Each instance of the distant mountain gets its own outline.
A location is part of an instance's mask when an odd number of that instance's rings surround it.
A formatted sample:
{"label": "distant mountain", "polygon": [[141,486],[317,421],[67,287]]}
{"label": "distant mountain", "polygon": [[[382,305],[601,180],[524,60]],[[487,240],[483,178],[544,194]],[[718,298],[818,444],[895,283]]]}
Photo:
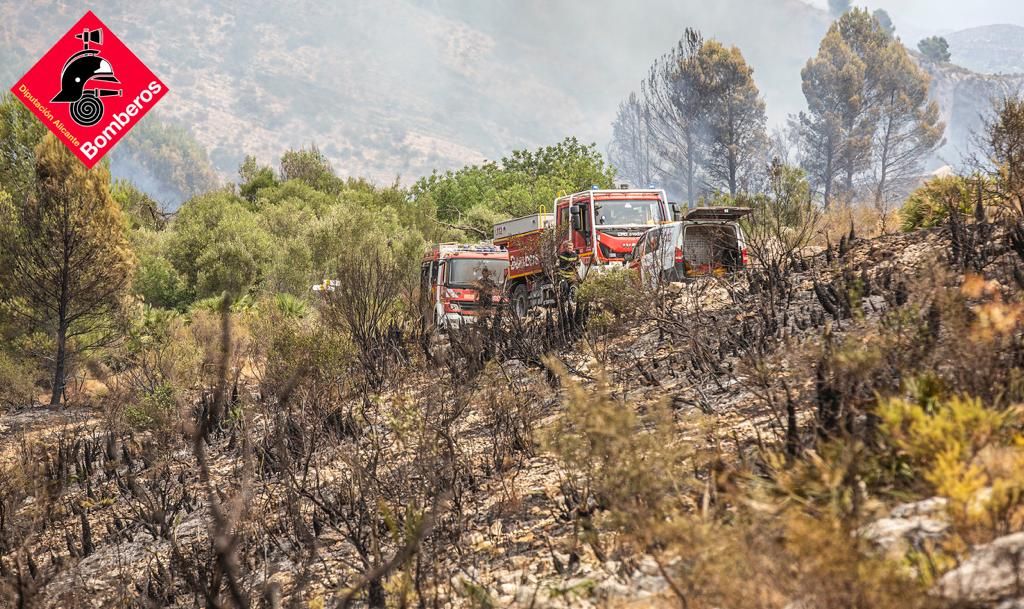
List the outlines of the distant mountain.
{"label": "distant mountain", "polygon": [[[432,171],[498,158],[514,149],[551,144],[571,135],[605,148],[618,103],[638,86],[651,62],[673,46],[688,26],[742,50],[766,99],[770,123],[780,126],[788,115],[805,108],[799,71],[816,50],[831,20],[826,12],[798,0],[640,0],[630,3],[607,0],[426,0],[322,1],[182,0],[160,3],[102,0],[86,5],[61,1],[52,6],[14,0],[0,0],[0,80],[11,84],[88,8],[92,9],[168,84],[170,92],[156,111],[111,154],[114,174],[130,178],[172,209],[188,196],[234,176],[245,154],[255,154],[263,163],[275,163],[283,151],[316,143],[342,175],[362,175],[386,183],[400,175],[405,183]],[[933,77],[932,96],[939,101],[949,128],[941,161],[959,164],[993,99],[1020,89],[1024,79],[978,74],[1024,72],[1024,27],[990,26],[949,34],[955,65],[926,65]]]}
{"label": "distant mountain", "polygon": [[429,172],[502,156],[513,149],[551,144],[571,135],[605,147],[618,103],[638,86],[651,62],[674,45],[688,26],[741,48],[753,67],[774,124],[803,107],[799,72],[829,25],[826,13],[797,0],[644,0],[628,3],[605,0],[499,0],[249,1],[220,0],[143,3],[126,0],[98,0],[87,5],[64,1],[51,4],[0,0],[0,79],[12,83],[88,8],[94,11],[168,84],[170,91],[158,107],[167,124],[183,125],[208,152],[222,178],[232,179],[246,153],[273,164],[286,149],[316,143],[342,175],[362,175],[387,183],[398,175],[407,182]]}
{"label": "distant mountain", "polygon": [[949,44],[953,63],[983,74],[1024,74],[1024,27],[1013,25],[990,25],[963,30],[944,36]]}

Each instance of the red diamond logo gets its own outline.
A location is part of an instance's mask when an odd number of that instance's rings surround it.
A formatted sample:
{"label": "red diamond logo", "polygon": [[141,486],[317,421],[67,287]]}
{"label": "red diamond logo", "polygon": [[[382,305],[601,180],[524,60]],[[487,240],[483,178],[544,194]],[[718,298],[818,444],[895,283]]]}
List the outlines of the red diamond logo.
{"label": "red diamond logo", "polygon": [[90,169],[168,92],[166,86],[90,11],[85,14],[10,90]]}

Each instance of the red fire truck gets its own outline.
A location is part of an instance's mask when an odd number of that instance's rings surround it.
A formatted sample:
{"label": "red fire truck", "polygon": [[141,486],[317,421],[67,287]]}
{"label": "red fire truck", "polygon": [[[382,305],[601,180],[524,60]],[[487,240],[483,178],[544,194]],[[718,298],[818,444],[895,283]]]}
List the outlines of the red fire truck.
{"label": "red fire truck", "polygon": [[[430,247],[423,258],[421,266],[420,297],[422,316],[427,324],[447,329],[474,322],[482,307],[499,303],[502,299],[503,287],[509,263],[508,252],[491,244],[475,244],[443,243]],[[482,292],[489,292],[491,303],[481,302]]]}
{"label": "red fire truck", "polygon": [[658,189],[634,189],[622,188],[606,190],[593,189],[557,198],[553,206],[553,214],[540,213],[499,223],[494,226],[494,244],[507,248],[509,257],[509,271],[505,286],[514,312],[522,317],[531,307],[554,303],[555,287],[549,277],[552,273],[544,274],[541,263],[541,243],[545,230],[554,229],[560,268],[562,275],[574,275],[564,279],[567,285],[584,280],[588,274],[614,264],[623,264],[637,242],[649,229],[674,219],[665,191]]}

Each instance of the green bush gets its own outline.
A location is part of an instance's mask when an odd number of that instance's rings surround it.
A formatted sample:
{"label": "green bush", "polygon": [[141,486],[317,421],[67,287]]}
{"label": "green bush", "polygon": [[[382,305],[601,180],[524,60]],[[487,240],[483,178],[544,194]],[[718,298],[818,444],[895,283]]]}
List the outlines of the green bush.
{"label": "green bush", "polygon": [[35,396],[35,379],[39,372],[28,360],[15,357],[0,350],[0,406],[23,406],[33,403]]}
{"label": "green bush", "polygon": [[599,274],[595,273],[590,275],[581,285],[579,292],[580,302],[589,305],[596,312],[607,312],[617,319],[632,315],[642,307],[645,296],[640,286],[639,277],[634,270],[620,267],[611,269]]}
{"label": "green bush", "polygon": [[912,193],[900,210],[901,228],[906,233],[917,229],[934,227],[943,223],[949,216],[950,209],[955,209],[966,215],[972,208],[971,189],[967,179],[961,176],[944,176],[931,179]]}
{"label": "green bush", "polygon": [[[500,161],[465,167],[459,170],[433,174],[417,181],[410,190],[415,202],[425,201],[436,210],[438,219],[449,223],[464,224],[471,209],[478,206],[484,206],[503,216],[517,216],[535,212],[540,208],[550,209],[554,198],[560,194],[584,190],[594,185],[605,188],[612,186],[614,171],[604,161],[594,145],[583,145],[574,138],[568,138],[555,145],[532,150],[517,150]],[[479,209],[474,214],[480,216]]]}
{"label": "green bush", "polygon": [[585,336],[594,356],[600,361],[604,361],[608,354],[609,340],[623,332],[626,320],[637,317],[647,300],[647,296],[641,288],[637,273],[630,269],[618,268],[599,274],[591,274],[582,284],[579,291],[579,300],[582,305],[589,307]]}
{"label": "green bush", "polygon": [[166,255],[177,271],[185,277],[188,287],[200,298],[219,294],[225,290],[236,296],[247,293],[259,284],[269,268],[274,250],[274,239],[262,226],[259,216],[248,208],[245,201],[227,192],[219,191],[190,200],[180,209],[167,238]]}
{"label": "green bush", "polygon": [[141,296],[146,303],[152,306],[168,309],[181,309],[189,303],[189,293],[185,279],[166,258],[158,255],[144,254],[140,256],[134,280],[134,291]]}
{"label": "green bush", "polygon": [[226,292],[235,297],[247,294],[262,278],[265,261],[258,251],[238,241],[213,243],[197,260],[199,269],[196,280],[196,291],[202,295],[212,295]]}
{"label": "green bush", "polygon": [[274,304],[277,310],[286,318],[304,318],[308,313],[308,308],[305,301],[291,294],[285,293],[280,293],[275,295]]}
{"label": "green bush", "polygon": [[125,421],[130,427],[138,429],[166,429],[174,419],[177,409],[176,393],[175,389],[170,383],[162,382],[156,386],[153,390],[146,392],[139,397],[136,403],[126,406],[124,410]]}
{"label": "green bush", "polygon": [[274,256],[263,286],[266,291],[272,293],[285,293],[291,295],[301,295],[308,294],[315,279],[311,272],[312,264],[312,256],[309,246],[305,241],[298,239],[292,239],[281,243]]}

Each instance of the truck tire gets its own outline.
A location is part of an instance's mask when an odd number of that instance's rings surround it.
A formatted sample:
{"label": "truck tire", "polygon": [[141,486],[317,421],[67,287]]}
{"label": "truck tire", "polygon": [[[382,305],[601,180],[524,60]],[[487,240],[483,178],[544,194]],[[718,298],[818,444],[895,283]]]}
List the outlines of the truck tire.
{"label": "truck tire", "polygon": [[518,283],[513,287],[510,297],[510,302],[513,313],[517,318],[524,319],[529,310],[529,298],[527,289],[525,283]]}

